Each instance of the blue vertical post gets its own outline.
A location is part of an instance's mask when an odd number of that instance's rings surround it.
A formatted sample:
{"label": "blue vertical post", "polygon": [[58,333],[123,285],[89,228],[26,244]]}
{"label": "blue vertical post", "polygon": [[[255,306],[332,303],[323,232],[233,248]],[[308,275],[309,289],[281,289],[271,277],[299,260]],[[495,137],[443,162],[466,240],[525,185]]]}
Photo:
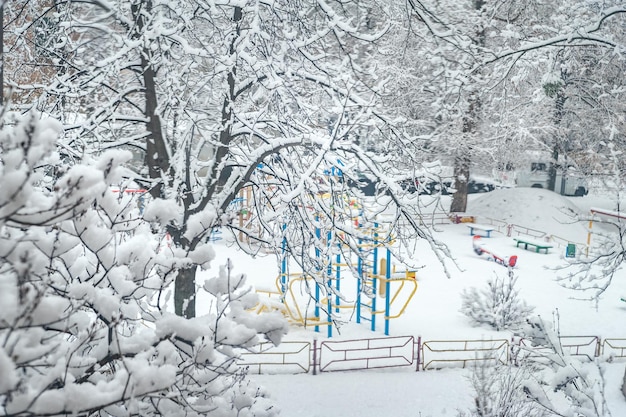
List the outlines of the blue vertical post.
{"label": "blue vertical post", "polygon": [[338,253],[336,256],[336,281],[335,285],[337,293],[335,300],[336,304],[336,312],[339,312],[340,310],[339,306],[341,301],[339,296],[341,280],[340,273],[341,273],[340,269],[341,257],[340,249],[340,245],[339,243],[337,244],[338,248]]}
{"label": "blue vertical post", "polygon": [[379,273],[383,272],[379,271],[378,242],[378,235],[377,230],[378,224],[374,222],[373,245],[373,266],[372,271],[373,275],[372,284],[372,290],[373,296],[371,304],[371,318],[371,330],[375,332],[376,326],[376,314],[375,314],[377,306],[377,289],[378,281],[377,277]]}
{"label": "blue vertical post", "polygon": [[[320,314],[319,302],[320,298],[320,292],[319,283],[314,279],[315,285],[315,303],[314,312],[317,322],[319,322]],[[316,242],[315,251],[316,258],[319,260],[320,255],[319,244],[319,240],[321,236],[321,232],[318,226],[316,228],[315,234],[318,240],[318,242]],[[319,324],[314,327],[315,332],[319,332]],[[317,222],[319,219],[317,214],[315,218]]]}
{"label": "blue vertical post", "polygon": [[288,263],[287,257],[288,259],[287,252],[287,240],[285,234],[285,232],[287,225],[284,223],[282,227],[283,231],[282,249],[281,272],[281,276],[280,280],[281,286],[281,292],[283,296],[285,295],[288,282],[286,281],[288,280],[287,273],[288,269],[287,267]]}
{"label": "blue vertical post", "polygon": [[390,289],[391,267],[391,250],[387,247],[387,259],[386,272],[385,274],[387,279],[386,283],[385,306],[385,330],[384,334],[389,336],[389,326],[390,304]]}
{"label": "blue vertical post", "polygon": [[329,338],[332,337],[332,299],[332,254],[330,250],[331,242],[332,238],[332,234],[329,230],[327,233],[327,249],[329,252],[327,259],[328,264],[327,269],[327,318],[328,322],[327,327],[327,335]]}
{"label": "blue vertical post", "polygon": [[358,252],[358,260],[357,273],[358,277],[357,284],[356,309],[356,323],[361,323],[361,294],[362,290],[363,270],[363,264],[361,254],[361,244],[362,242],[360,238],[357,245],[359,245]]}
{"label": "blue vertical post", "polygon": [[372,277],[372,293],[373,295],[371,303],[371,330],[375,332],[376,326],[376,315],[375,313],[376,309],[377,283],[377,276],[379,272],[378,267],[378,249],[374,241],[373,258]]}

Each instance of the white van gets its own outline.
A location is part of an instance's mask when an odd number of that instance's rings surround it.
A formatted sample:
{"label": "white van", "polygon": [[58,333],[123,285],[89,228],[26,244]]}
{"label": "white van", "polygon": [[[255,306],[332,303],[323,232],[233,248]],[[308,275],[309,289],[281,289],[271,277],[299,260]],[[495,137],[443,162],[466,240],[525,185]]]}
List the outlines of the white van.
{"label": "white van", "polygon": [[[522,168],[514,168],[509,164],[503,169],[497,169],[494,175],[505,185],[521,187],[541,188],[548,189],[550,163],[542,160],[537,160],[526,163]],[[588,185],[586,180],[573,166],[569,166],[564,174],[562,167],[557,167],[555,187],[555,192],[567,196],[583,196],[588,194]]]}

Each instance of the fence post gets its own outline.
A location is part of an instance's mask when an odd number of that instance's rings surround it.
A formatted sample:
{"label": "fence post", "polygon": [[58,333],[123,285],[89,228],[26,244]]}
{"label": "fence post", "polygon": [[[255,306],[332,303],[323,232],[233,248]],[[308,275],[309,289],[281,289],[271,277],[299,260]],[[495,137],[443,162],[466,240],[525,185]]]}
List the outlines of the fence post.
{"label": "fence post", "polygon": [[417,343],[417,357],[416,368],[416,372],[419,372],[419,368],[421,360],[421,336],[418,336]]}
{"label": "fence post", "polygon": [[315,337],[313,340],[313,365],[312,363],[313,371],[313,375],[316,375],[317,373],[317,367],[316,369],[317,363],[317,340]]}
{"label": "fence post", "polygon": [[509,356],[510,354],[509,364],[512,365],[516,366],[518,365],[517,360],[517,352],[514,345],[515,341],[515,336],[511,336],[511,343],[509,349]]}

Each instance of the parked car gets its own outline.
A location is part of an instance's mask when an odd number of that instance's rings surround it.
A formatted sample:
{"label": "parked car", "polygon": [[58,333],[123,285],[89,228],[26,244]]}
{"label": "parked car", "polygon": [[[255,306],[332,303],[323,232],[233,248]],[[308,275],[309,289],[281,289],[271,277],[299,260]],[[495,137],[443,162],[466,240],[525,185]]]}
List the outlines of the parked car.
{"label": "parked car", "polygon": [[[403,188],[410,192],[418,192],[422,195],[431,195],[439,193],[443,195],[449,195],[453,189],[453,183],[451,180],[439,181],[433,181],[431,180],[421,184],[417,179],[414,185],[409,185]],[[488,180],[476,179],[472,178],[468,183],[468,194],[489,192],[496,189],[496,184]]]}
{"label": "parked car", "polygon": [[[453,184],[451,180],[435,181],[431,179],[417,178],[406,178],[398,182],[402,189],[410,193],[418,193],[421,195],[429,195],[438,194],[447,195],[451,194],[453,188]],[[358,189],[366,196],[372,196],[388,192],[384,187],[380,187],[378,183],[362,175],[357,181],[352,180],[348,180],[348,185]],[[488,179],[476,179],[472,178],[468,183],[468,194],[489,192],[496,189],[496,184]]]}

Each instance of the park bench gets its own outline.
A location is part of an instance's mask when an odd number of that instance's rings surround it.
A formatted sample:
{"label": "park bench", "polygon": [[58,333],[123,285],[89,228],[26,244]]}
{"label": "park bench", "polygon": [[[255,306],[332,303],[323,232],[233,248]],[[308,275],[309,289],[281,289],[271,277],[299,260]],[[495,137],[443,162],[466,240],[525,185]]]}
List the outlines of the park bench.
{"label": "park bench", "polygon": [[482,232],[484,233],[483,237],[491,237],[491,232],[496,229],[492,226],[476,224],[477,223],[465,223],[466,225],[470,230],[470,235],[472,236],[477,235],[477,232]]}
{"label": "park bench", "polygon": [[535,248],[535,252],[540,253],[541,250],[545,250],[546,255],[549,249],[554,246],[544,241],[536,241],[528,239],[522,238],[513,238],[516,242],[516,247],[523,246],[527,251],[529,246],[533,247]]}

